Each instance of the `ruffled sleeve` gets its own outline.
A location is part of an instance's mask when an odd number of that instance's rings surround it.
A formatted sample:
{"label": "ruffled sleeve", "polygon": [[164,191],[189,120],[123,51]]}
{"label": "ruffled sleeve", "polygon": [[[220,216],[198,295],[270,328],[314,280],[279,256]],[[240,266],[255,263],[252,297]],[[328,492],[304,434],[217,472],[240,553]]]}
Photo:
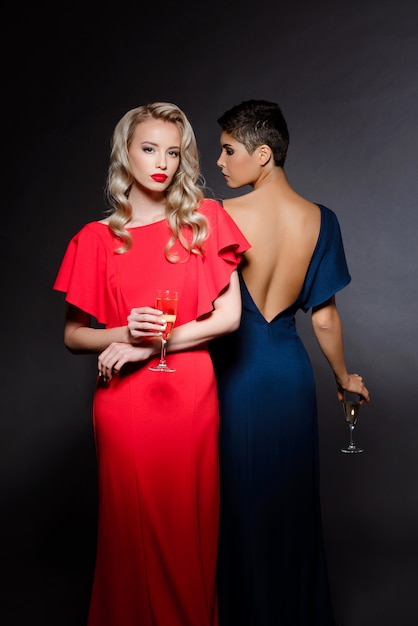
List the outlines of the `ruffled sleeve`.
{"label": "ruffled sleeve", "polygon": [[100,229],[104,227],[96,222],[85,225],[69,242],[55,280],[53,289],[66,293],[66,301],[93,316],[101,323],[107,324],[106,303],[106,291],[104,287],[108,280],[108,251],[104,240],[100,235]]}
{"label": "ruffled sleeve", "polygon": [[310,308],[323,303],[347,285],[351,280],[346,260],[339,223],[335,213],[326,207],[320,205],[321,213],[321,228],[317,246],[305,282],[301,295],[302,301],[301,307],[305,312]]}
{"label": "ruffled sleeve", "polygon": [[225,209],[215,200],[206,199],[202,204],[200,210],[206,217],[209,223],[210,233],[204,245],[205,252],[202,261],[199,265],[197,315],[198,319],[213,310],[213,303],[229,283],[232,272],[236,269],[242,258],[242,254],[251,247],[249,243]]}

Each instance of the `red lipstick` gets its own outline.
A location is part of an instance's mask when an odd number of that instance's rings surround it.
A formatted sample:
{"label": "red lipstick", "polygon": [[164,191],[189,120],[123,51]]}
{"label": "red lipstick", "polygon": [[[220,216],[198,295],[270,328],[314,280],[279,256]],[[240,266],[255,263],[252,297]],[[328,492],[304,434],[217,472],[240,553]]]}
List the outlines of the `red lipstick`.
{"label": "red lipstick", "polygon": [[155,174],[150,177],[157,182],[165,182],[168,177],[167,175],[162,173],[163,174]]}

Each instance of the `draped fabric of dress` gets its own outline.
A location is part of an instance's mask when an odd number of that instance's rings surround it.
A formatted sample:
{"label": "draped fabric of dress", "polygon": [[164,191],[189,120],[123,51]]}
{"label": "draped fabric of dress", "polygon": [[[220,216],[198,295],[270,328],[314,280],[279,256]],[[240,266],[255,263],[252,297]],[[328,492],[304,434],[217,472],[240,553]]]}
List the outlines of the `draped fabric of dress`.
{"label": "draped fabric of dress", "polygon": [[[216,382],[208,349],[205,345],[195,349],[168,355],[168,363],[177,370],[171,374],[149,371],[149,363],[125,366],[123,373],[106,384],[98,378],[94,395],[93,418],[97,454],[99,505],[97,552],[88,626],[217,626],[216,565],[219,508],[218,409]],[[90,314],[107,327],[125,326],[132,307],[154,305],[156,288],[170,288],[179,291],[177,326],[213,311],[213,302],[228,283],[248,244],[222,206],[212,200],[205,200],[199,210],[208,218],[211,236],[206,240],[204,257],[188,253],[177,243],[175,247],[181,258],[180,263],[170,263],[164,256],[164,247],[170,236],[166,220],[128,230],[133,238],[133,247],[125,254],[114,253],[120,244],[104,223],[94,222],[85,225],[70,241],[54,285],[55,289],[66,293],[66,300]]]}
{"label": "draped fabric of dress", "polygon": [[294,303],[268,323],[257,308],[240,274],[243,310],[240,328],[234,333],[214,341],[210,348],[217,376],[220,407],[220,467],[221,499],[218,583],[220,626],[332,626],[333,621],[323,549],[319,492],[319,471],[316,397],[313,371],[305,348],[297,332],[295,321],[296,312],[322,303],[350,282],[338,221],[335,214],[321,205],[321,224],[319,236],[300,295]]}

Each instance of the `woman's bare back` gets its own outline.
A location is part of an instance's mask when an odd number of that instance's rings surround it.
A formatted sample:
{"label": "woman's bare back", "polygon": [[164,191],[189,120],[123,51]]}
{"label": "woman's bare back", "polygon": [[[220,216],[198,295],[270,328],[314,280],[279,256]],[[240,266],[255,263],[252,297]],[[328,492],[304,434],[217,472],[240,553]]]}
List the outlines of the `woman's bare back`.
{"label": "woman's bare back", "polygon": [[292,304],[300,294],[311,259],[319,236],[321,216],[319,207],[294,192],[289,186],[277,185],[273,182],[243,196],[225,200],[224,205],[252,246],[245,254],[241,267],[241,272],[248,290],[258,309],[268,322]]}

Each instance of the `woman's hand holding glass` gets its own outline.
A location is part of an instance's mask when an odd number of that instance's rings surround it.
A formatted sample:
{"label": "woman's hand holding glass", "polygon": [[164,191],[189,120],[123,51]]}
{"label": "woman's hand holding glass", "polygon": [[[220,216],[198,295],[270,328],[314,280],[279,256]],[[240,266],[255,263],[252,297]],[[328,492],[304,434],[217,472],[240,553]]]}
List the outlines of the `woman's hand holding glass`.
{"label": "woman's hand holding glass", "polygon": [[[163,331],[166,327],[166,323],[160,310],[147,306],[132,309],[130,314],[127,319],[128,321],[128,330],[132,343],[141,343],[144,338],[150,338],[161,337]],[[158,342],[158,347],[160,346],[160,342]]]}
{"label": "woman's hand holding glass", "polygon": [[358,394],[359,400],[360,405],[370,402],[370,395],[361,375],[356,373],[354,374],[348,374],[347,380],[344,381],[344,385],[339,381],[337,379],[337,392],[338,400],[342,402],[344,401],[344,393],[351,393]]}
{"label": "woman's hand holding glass", "polygon": [[98,372],[105,382],[109,382],[114,375],[118,375],[125,364],[130,363],[145,361],[149,359],[160,352],[162,332],[166,327],[166,323],[162,316],[161,312],[151,307],[143,307],[133,308],[127,319],[128,323],[127,327],[128,339],[126,342],[113,342],[98,356]]}

